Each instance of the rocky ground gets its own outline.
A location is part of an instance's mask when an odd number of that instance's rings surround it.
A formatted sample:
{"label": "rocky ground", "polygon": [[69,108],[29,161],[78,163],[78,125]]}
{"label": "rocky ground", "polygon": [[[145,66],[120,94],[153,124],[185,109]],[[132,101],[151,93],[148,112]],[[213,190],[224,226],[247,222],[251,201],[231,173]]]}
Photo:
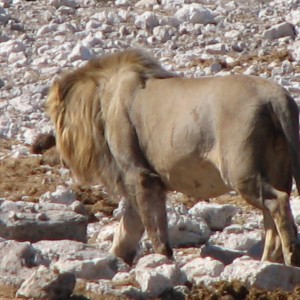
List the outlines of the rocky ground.
{"label": "rocky ground", "polygon": [[[39,134],[51,133],[53,128],[44,112],[44,103],[48,88],[54,77],[62,71],[80,66],[92,57],[133,47],[140,47],[150,52],[168,69],[188,77],[219,76],[234,73],[243,73],[271,78],[285,87],[299,103],[300,99],[300,1],[294,0],[235,0],[202,1],[176,0],[107,1],[85,0],[45,0],[37,1],[1,0],[0,5],[0,201],[0,299],[30,298],[67,299],[71,293],[70,299],[151,299],[299,299],[300,270],[277,264],[261,263],[257,260],[261,254],[262,220],[260,212],[246,205],[244,201],[233,194],[200,202],[180,194],[170,193],[168,201],[168,212],[171,241],[175,251],[175,261],[168,261],[163,257],[153,254],[146,236],[142,241],[139,254],[133,266],[129,267],[108,253],[114,231],[122,211],[122,200],[110,198],[102,186],[88,187],[75,185],[68,171],[60,165],[59,157],[54,147],[42,154],[33,154],[31,145]],[[300,224],[300,200],[293,195],[291,202],[296,221]]]}

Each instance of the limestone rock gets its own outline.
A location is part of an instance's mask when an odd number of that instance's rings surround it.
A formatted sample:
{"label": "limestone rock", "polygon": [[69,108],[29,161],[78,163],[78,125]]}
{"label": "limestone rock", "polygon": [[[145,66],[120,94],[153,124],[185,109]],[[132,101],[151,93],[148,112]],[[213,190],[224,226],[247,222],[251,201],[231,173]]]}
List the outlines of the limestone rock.
{"label": "limestone rock", "polygon": [[179,268],[173,263],[168,261],[166,257],[158,254],[151,254],[140,259],[136,266],[136,273],[135,280],[140,284],[142,292],[147,292],[151,297],[155,297],[159,295],[166,290],[174,287],[174,286],[184,282],[185,280],[181,273]]}
{"label": "limestone rock", "polygon": [[183,7],[178,10],[175,14],[175,17],[183,21],[187,21],[192,23],[195,24],[203,24],[205,25],[210,23],[214,23],[214,17],[210,10],[205,8],[201,5],[196,3],[192,3],[192,4],[183,5]]}
{"label": "limestone rock", "polygon": [[27,280],[25,280],[17,292],[16,296],[19,297],[35,298],[42,299],[54,300],[61,299],[67,299],[72,293],[75,286],[76,280],[75,275],[71,273],[59,273],[41,265]]}
{"label": "limestone rock", "polygon": [[2,201],[0,203],[0,236],[9,239],[14,239],[20,241],[29,241],[34,242],[45,239],[51,240],[68,239],[82,241],[86,241],[86,231],[88,220],[87,216],[72,211],[72,208],[62,204],[38,204],[22,202]]}
{"label": "limestone rock", "polygon": [[213,230],[222,230],[227,226],[231,224],[233,216],[241,210],[236,206],[228,204],[223,205],[215,204],[211,204],[203,202],[199,202],[193,207],[189,210],[189,214],[203,218],[207,223],[209,227]]}
{"label": "limestone rock", "polygon": [[246,256],[233,260],[233,263],[225,267],[225,268],[221,275],[221,279],[226,281],[239,280],[245,283],[249,287],[254,287],[271,291],[273,291],[276,289],[281,289],[287,291],[292,291],[300,282],[300,269],[295,267],[289,267],[281,264],[277,264],[268,262],[262,262],[254,260]]}

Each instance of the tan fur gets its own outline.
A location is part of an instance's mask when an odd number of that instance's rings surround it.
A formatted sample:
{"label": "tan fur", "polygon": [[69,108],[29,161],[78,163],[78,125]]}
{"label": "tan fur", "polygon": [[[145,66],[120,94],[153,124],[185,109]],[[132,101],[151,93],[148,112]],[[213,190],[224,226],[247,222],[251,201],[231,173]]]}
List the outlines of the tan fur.
{"label": "tan fur", "polygon": [[71,169],[74,175],[80,182],[94,184],[101,182],[107,185],[111,191],[122,191],[123,187],[122,174],[116,165],[108,145],[105,129],[105,123],[108,122],[107,117],[107,112],[114,93],[123,80],[131,76],[137,76],[137,84],[131,92],[133,94],[135,89],[144,85],[146,80],[150,78],[168,78],[176,75],[170,73],[165,70],[153,59],[144,53],[138,50],[131,50],[123,53],[111,56],[106,56],[89,61],[84,67],[78,69],[73,72],[64,74],[59,80],[56,80],[51,88],[46,104],[48,112],[56,128],[57,145],[63,160]]}
{"label": "tan fur", "polygon": [[155,251],[171,257],[172,253],[168,237],[165,195],[166,190],[176,190],[198,198],[214,197],[235,189],[246,201],[263,210],[266,239],[262,259],[300,266],[300,257],[296,228],[290,208],[289,199],[293,176],[300,190],[299,122],[297,105],[287,92],[270,80],[249,76],[232,76],[192,79],[180,78],[165,70],[153,59],[141,51],[130,50],[92,60],[83,67],[63,75],[51,87],[46,106],[56,130],[57,145],[63,160],[70,168],[75,177],[81,182],[95,184],[103,183],[126,199],[125,210],[110,251],[130,264],[133,260],[139,240],[146,229]]}

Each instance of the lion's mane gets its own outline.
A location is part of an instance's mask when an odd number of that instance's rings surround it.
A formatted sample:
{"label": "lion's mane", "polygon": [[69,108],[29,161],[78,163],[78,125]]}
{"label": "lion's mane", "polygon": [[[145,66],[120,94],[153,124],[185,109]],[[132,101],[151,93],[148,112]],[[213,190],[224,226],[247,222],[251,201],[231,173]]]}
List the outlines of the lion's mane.
{"label": "lion's mane", "polygon": [[[143,88],[149,78],[170,78],[176,75],[163,69],[157,61],[140,50],[128,50],[122,52],[90,60],[86,65],[75,70],[64,74],[52,84],[46,103],[46,108],[55,127],[57,146],[62,159],[71,170],[76,179],[83,183],[97,184],[103,183],[112,191],[120,193],[124,190],[123,173],[116,163],[110,149],[106,135],[106,125],[110,120],[106,118],[106,113],[114,96],[120,85],[130,84],[130,78],[134,78],[134,89]],[[134,91],[131,91],[130,96],[134,96]]]}

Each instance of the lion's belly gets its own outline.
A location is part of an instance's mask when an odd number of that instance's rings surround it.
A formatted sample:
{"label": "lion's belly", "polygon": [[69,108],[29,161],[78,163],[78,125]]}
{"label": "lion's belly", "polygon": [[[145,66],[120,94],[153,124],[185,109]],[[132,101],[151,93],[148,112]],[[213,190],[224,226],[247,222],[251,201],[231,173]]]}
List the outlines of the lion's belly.
{"label": "lion's belly", "polygon": [[161,170],[157,171],[160,173],[161,177],[165,183],[171,190],[175,190],[196,198],[204,198],[215,197],[223,194],[230,191],[231,189],[223,180],[220,173],[218,168],[209,160],[205,160],[194,157],[190,157],[173,163],[168,169]]}

